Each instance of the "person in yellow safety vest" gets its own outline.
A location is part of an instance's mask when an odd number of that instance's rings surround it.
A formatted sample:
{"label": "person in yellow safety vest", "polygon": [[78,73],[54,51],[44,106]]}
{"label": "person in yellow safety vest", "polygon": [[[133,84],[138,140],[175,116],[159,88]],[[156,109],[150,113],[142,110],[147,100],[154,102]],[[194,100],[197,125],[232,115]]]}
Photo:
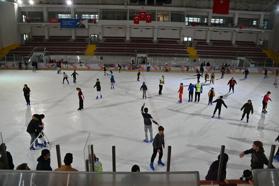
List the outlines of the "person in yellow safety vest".
{"label": "person in yellow safety vest", "polygon": [[195,102],[198,101],[199,103],[200,99],[200,94],[202,93],[202,89],[203,89],[202,85],[199,80],[198,82],[195,86]]}
{"label": "person in yellow safety vest", "polygon": [[159,95],[162,95],[162,91],[164,83],[164,76],[163,74],[159,81]]}

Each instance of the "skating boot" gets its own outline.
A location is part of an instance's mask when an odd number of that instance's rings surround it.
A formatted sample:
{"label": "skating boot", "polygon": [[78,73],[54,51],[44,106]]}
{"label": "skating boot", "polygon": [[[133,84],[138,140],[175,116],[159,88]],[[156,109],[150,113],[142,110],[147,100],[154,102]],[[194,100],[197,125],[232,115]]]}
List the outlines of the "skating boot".
{"label": "skating boot", "polygon": [[165,166],[165,164],[160,160],[159,162],[158,160],[158,165]]}
{"label": "skating boot", "polygon": [[152,171],[156,171],[155,170],[153,163],[150,163],[150,167]]}

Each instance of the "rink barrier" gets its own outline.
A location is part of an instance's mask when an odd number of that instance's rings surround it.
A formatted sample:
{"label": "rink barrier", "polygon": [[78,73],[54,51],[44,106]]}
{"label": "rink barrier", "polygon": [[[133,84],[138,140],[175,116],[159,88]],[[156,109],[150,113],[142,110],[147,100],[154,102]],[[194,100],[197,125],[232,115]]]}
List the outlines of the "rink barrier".
{"label": "rink barrier", "polygon": [[218,167],[217,180],[218,181],[222,180],[221,179],[221,176],[223,168],[224,155],[225,151],[225,147],[223,144],[221,147],[220,154],[220,158]]}
{"label": "rink barrier", "polygon": [[211,181],[201,180],[200,182],[200,186],[254,186],[252,182],[251,183],[239,180],[226,180],[225,182]]}
{"label": "rink barrier", "polygon": [[56,152],[57,160],[58,168],[60,168],[62,164],[61,160],[61,156],[60,145],[56,145]]}
{"label": "rink barrier", "polygon": [[278,186],[279,184],[279,169],[256,169],[251,172],[253,172],[254,186]]}
{"label": "rink barrier", "polygon": [[112,171],[115,172],[116,172],[116,147],[114,146],[112,146]]}
{"label": "rink barrier", "polygon": [[171,153],[172,147],[170,146],[168,146],[167,159],[167,167],[166,172],[170,172],[171,158]]}
{"label": "rink barrier", "polygon": [[272,168],[272,165],[275,151],[276,147],[276,145],[272,145],[271,148],[269,159],[268,168]]}

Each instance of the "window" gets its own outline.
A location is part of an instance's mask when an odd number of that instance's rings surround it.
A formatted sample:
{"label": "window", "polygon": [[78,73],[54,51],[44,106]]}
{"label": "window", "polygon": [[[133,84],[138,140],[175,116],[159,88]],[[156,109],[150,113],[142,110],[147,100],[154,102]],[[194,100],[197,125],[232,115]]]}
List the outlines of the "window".
{"label": "window", "polygon": [[202,20],[198,17],[185,17],[185,24],[188,25],[190,24],[188,23],[200,23],[201,21]]}
{"label": "window", "polygon": [[22,15],[22,22],[25,23],[27,19],[26,15]]}
{"label": "window", "polygon": [[71,14],[58,14],[58,19],[67,19],[72,18]]}
{"label": "window", "polygon": [[223,24],[224,23],[224,19],[218,18],[212,18],[211,21],[211,23],[216,24]]}
{"label": "window", "polygon": [[99,15],[97,14],[82,14],[81,18],[84,19],[95,20],[99,20]]}
{"label": "window", "polygon": [[253,20],[252,23],[253,26],[257,26],[257,20]]}

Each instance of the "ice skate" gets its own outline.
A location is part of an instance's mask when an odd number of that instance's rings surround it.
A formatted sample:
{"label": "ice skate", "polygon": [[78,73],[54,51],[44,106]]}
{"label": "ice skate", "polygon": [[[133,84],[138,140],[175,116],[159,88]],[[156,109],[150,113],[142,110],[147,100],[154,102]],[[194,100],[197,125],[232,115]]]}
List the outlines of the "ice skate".
{"label": "ice skate", "polygon": [[158,160],[158,165],[165,166],[165,164],[160,160],[159,162]]}
{"label": "ice skate", "polygon": [[150,168],[152,171],[156,171],[155,170],[153,163],[150,163]]}

